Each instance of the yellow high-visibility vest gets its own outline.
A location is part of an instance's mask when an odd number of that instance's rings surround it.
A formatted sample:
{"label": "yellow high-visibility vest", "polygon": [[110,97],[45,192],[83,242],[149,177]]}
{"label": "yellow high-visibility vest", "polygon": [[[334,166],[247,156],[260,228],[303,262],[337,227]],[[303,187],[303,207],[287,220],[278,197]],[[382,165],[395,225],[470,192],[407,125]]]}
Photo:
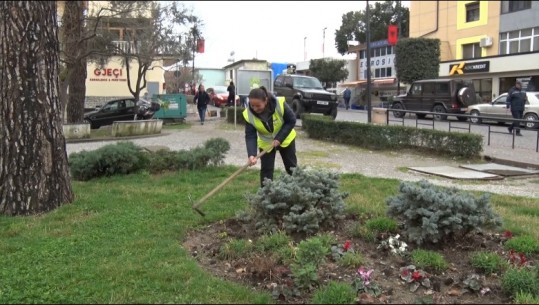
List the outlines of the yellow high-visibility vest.
{"label": "yellow high-visibility vest", "polygon": [[[272,116],[274,132],[273,133],[269,132],[264,126],[260,119],[252,113],[249,107],[243,111],[243,116],[245,120],[256,128],[258,137],[257,141],[258,147],[266,151],[270,150],[274,139],[277,134],[281,129],[284,123],[284,118],[283,118],[285,98],[283,97],[277,97],[276,109]],[[296,138],[296,132],[293,128],[290,133],[280,145],[282,147],[286,147]]]}

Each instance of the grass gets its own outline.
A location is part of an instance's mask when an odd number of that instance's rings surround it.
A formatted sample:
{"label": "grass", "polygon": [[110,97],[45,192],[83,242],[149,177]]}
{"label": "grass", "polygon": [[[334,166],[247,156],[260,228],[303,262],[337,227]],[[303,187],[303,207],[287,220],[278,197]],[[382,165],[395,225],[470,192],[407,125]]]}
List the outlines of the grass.
{"label": "grass", "polygon": [[[196,202],[235,171],[237,167],[225,166],[197,171],[170,172],[158,175],[138,174],[97,179],[85,182],[73,182],[75,201],[46,214],[23,217],[0,216],[0,258],[4,263],[0,271],[0,303],[256,303],[265,304],[274,302],[270,295],[215,277],[203,270],[180,244],[190,230],[233,217],[238,212],[246,208],[245,194],[257,192],[259,170],[248,169],[215,195],[209,198],[201,208],[207,214],[204,218],[192,210],[188,195]],[[399,180],[368,178],[359,174],[342,174],[340,180],[342,191],[351,192],[346,201],[348,212],[378,217],[385,216],[386,197],[397,195]],[[504,218],[505,228],[515,233],[524,232],[539,240],[539,200],[493,194],[491,201],[495,209]],[[281,259],[294,259],[293,249],[285,245],[286,239],[276,236],[263,247],[278,248]],[[276,176],[283,173],[277,170]]]}
{"label": "grass", "polygon": [[442,255],[438,253],[433,251],[420,249],[417,249],[411,252],[412,263],[420,269],[423,269],[430,272],[434,271],[437,272],[441,272],[445,271],[448,267],[448,263],[447,262]]}
{"label": "grass", "polygon": [[506,268],[507,264],[506,260],[496,253],[484,252],[486,251],[481,251],[473,254],[470,260],[473,267],[488,275],[489,274],[502,272]]}

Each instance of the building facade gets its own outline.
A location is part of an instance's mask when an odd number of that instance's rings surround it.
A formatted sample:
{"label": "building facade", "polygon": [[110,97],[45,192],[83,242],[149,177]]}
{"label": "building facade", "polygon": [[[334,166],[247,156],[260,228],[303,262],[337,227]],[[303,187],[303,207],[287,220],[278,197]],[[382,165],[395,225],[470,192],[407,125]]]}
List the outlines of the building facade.
{"label": "building facade", "polygon": [[411,1],[410,12],[410,37],[438,38],[441,42],[441,61],[439,73],[439,77],[462,78],[473,80],[477,92],[481,97],[483,101],[489,101],[493,98],[509,90],[514,84],[516,80],[522,81],[524,89],[530,91],[539,90],[539,2],[535,1]]}

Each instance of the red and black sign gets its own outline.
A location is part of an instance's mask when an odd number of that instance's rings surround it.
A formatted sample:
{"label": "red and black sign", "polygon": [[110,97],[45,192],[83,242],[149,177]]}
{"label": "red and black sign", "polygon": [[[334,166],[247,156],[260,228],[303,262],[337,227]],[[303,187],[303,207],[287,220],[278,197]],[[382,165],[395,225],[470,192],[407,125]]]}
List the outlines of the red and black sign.
{"label": "red and black sign", "polygon": [[398,40],[398,27],[395,25],[388,25],[388,36],[387,40],[390,45],[396,45],[396,44]]}

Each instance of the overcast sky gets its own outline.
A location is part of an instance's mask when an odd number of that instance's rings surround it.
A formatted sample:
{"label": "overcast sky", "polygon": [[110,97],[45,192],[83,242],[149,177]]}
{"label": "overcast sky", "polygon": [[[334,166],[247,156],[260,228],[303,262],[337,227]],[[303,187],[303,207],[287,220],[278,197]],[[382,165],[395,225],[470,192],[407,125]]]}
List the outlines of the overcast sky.
{"label": "overcast sky", "polygon": [[[342,23],[342,15],[350,11],[359,11],[365,9],[366,1],[212,1],[181,1],[188,8],[192,8],[194,14],[203,20],[202,34],[205,40],[205,53],[196,53],[195,66],[203,68],[221,68],[229,63],[230,53],[235,51],[234,60],[251,59],[255,58],[278,63],[290,63],[304,60],[304,48],[307,54],[306,59],[321,58],[323,48],[325,57],[344,58],[336,52],[335,43],[335,32]],[[349,54],[345,58],[355,58]],[[325,41],[323,38],[325,26]],[[408,5],[403,0],[403,5]]]}

